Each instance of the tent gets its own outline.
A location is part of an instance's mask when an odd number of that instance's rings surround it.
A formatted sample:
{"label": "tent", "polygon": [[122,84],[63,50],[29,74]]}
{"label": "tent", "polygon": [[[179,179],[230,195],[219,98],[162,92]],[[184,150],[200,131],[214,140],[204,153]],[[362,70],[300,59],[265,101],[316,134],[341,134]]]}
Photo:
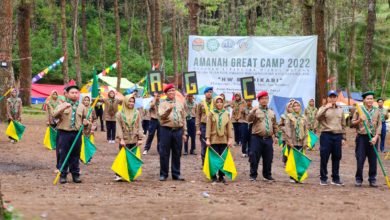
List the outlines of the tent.
{"label": "tent", "polygon": [[[359,101],[359,102],[363,101],[362,94],[363,93],[357,92],[350,92],[351,96],[350,98],[354,100],[355,101]],[[346,91],[341,91],[343,97],[345,97],[348,101],[348,95]]]}
{"label": "tent", "polygon": [[302,98],[294,97],[288,97],[276,96],[274,95],[269,105],[270,108],[273,109],[276,115],[277,122],[278,121],[279,121],[281,116],[285,111],[286,106],[290,99],[294,99],[300,102],[303,109],[301,110],[303,110],[305,105],[304,104]]}
{"label": "tent", "polygon": [[[348,105],[348,97],[346,92],[345,92],[339,91],[341,92],[338,92],[337,102],[340,103],[345,103],[343,104]],[[357,102],[359,102],[359,100],[356,100],[352,98],[352,92],[351,94],[351,98],[349,99],[350,105],[352,105],[356,103]],[[362,101],[361,95],[357,95],[355,93],[355,98],[359,98],[357,97],[360,96],[360,97]]]}
{"label": "tent", "polygon": [[[99,79],[108,85],[112,87],[116,88],[117,84],[117,77],[104,76],[100,76]],[[121,82],[120,87],[122,89],[128,89],[134,86],[135,84],[131,82],[125,78],[121,78]]]}
{"label": "tent", "polygon": [[58,95],[63,95],[64,85],[60,85],[44,84],[32,84],[31,87],[31,103],[34,104],[40,104],[45,103],[46,98],[50,96],[50,93],[54,90],[58,91]]}

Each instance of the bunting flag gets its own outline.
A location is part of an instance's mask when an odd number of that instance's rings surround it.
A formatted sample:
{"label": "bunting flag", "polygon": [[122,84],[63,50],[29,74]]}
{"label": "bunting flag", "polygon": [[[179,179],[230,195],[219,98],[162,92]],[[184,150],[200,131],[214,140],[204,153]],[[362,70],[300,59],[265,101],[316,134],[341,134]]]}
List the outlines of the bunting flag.
{"label": "bunting flag", "polygon": [[224,151],[222,155],[223,161],[224,159],[224,164],[222,170],[222,171],[229,179],[234,180],[235,180],[236,176],[237,176],[237,172],[233,158],[231,154],[230,148],[228,146]]}
{"label": "bunting flag", "polygon": [[36,83],[36,82],[42,78],[47,74],[48,74],[48,72],[52,70],[62,63],[63,63],[65,58],[63,55],[61,58],[56,61],[48,67],[36,75],[32,78],[32,84]]}
{"label": "bunting flag", "polygon": [[308,133],[308,137],[307,139],[308,143],[307,144],[309,148],[309,149],[313,149],[314,148],[317,141],[318,141],[318,137],[313,131],[309,131]]}
{"label": "bunting flag", "polygon": [[133,147],[130,151],[127,147],[122,147],[120,151],[114,161],[111,168],[114,172],[120,176],[125,180],[129,182],[133,181],[142,174],[142,169],[143,162],[140,157],[140,152],[139,147]]}
{"label": "bunting flag", "polygon": [[119,62],[116,62],[114,63],[110,66],[106,68],[100,73],[99,72],[98,77],[103,76],[105,76],[114,69],[118,68],[117,67],[117,63]]}
{"label": "bunting flag", "polygon": [[143,90],[142,97],[144,97],[148,95],[149,93],[149,78],[146,76],[145,76],[142,81],[144,82],[143,86]]}
{"label": "bunting flag", "polygon": [[92,141],[90,138],[83,135],[82,136],[82,142],[80,156],[81,161],[85,164],[87,164],[91,159],[95,153],[96,151],[96,147],[93,142],[94,140],[93,135],[91,135],[92,139]]}
{"label": "bunting flag", "polygon": [[12,120],[9,124],[6,130],[6,135],[16,140],[16,141],[20,141],[21,140],[25,130],[25,126],[19,122]]}
{"label": "bunting flag", "polygon": [[307,178],[308,177],[307,170],[309,168],[311,161],[309,158],[295,148],[290,148],[290,152],[289,152],[287,161],[285,169],[286,173],[296,180],[296,181],[301,182]]}
{"label": "bunting flag", "polygon": [[57,131],[53,128],[50,126],[48,126],[46,130],[44,139],[43,143],[45,147],[46,147],[50,150],[54,150],[56,149],[56,145]]}

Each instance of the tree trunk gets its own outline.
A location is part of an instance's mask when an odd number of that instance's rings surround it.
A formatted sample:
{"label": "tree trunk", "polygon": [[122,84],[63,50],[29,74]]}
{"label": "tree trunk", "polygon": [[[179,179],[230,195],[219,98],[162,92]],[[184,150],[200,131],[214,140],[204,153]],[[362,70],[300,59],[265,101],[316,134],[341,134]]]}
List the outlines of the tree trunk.
{"label": "tree trunk", "polygon": [[81,69],[80,64],[80,50],[78,36],[78,10],[79,0],[73,0],[73,26],[72,24],[73,41],[74,59],[76,74],[76,80],[77,86],[81,87],[82,85]]}
{"label": "tree trunk", "polygon": [[64,79],[64,84],[68,84],[69,80],[68,69],[68,62],[67,43],[67,37],[66,18],[66,0],[61,0],[61,24],[62,42],[62,55],[63,53],[65,57],[64,60],[62,67],[62,72]]}
{"label": "tree trunk", "polygon": [[177,50],[178,52],[177,40],[176,33],[177,35],[176,26],[176,15],[177,17],[176,11],[174,3],[172,7],[173,12],[172,23],[172,35],[173,53],[173,57],[172,55],[173,63],[173,68],[175,76],[175,84],[178,85],[179,85],[179,78],[177,62]]}
{"label": "tree trunk", "polygon": [[301,0],[302,4],[302,24],[303,34],[306,35],[312,35],[313,33],[313,28],[312,11],[313,5],[311,0]]}
{"label": "tree trunk", "polygon": [[[337,8],[335,6],[334,13],[332,16],[329,16],[331,21],[328,23],[331,23],[332,29],[331,27],[332,32],[333,32],[337,31],[337,33],[332,34],[334,35],[331,41],[330,49],[333,53],[337,53],[338,52],[339,38],[339,32],[336,29],[339,12]],[[331,65],[331,77],[332,75],[331,89],[335,90],[337,89],[338,81],[338,75],[337,62],[336,60],[332,60]]]}
{"label": "tree trunk", "polygon": [[198,16],[200,7],[199,2],[199,0],[190,0],[187,5],[189,12],[189,21],[190,35],[198,35],[199,31],[198,30]]}
{"label": "tree trunk", "polygon": [[81,12],[81,19],[82,37],[82,53],[84,57],[88,57],[87,48],[87,25],[86,12],[87,0],[82,0],[81,5],[82,5]]}
{"label": "tree trunk", "polygon": [[105,21],[104,16],[105,12],[104,5],[104,0],[98,0],[98,4],[99,12],[98,14],[99,18],[100,38],[101,39],[100,50],[101,58],[103,67],[104,69],[107,63],[106,61],[105,42]]}
{"label": "tree trunk", "polygon": [[315,31],[318,36],[317,57],[317,78],[316,93],[316,97],[317,105],[320,106],[322,99],[326,97],[326,93],[327,87],[326,89],[327,77],[327,63],[326,46],[325,37],[324,20],[325,0],[316,0],[315,7]]}
{"label": "tree trunk", "polygon": [[183,18],[181,14],[179,18],[178,33],[178,41],[180,57],[180,71],[182,74],[185,70],[185,65],[184,67],[185,60],[184,53],[182,35],[183,37]]}
{"label": "tree trunk", "polygon": [[353,82],[352,77],[354,74],[355,52],[356,54],[356,39],[355,16],[356,4],[356,0],[352,0],[352,11],[351,30],[349,35],[350,37],[349,43],[350,43],[349,49],[348,60],[347,78],[347,86],[348,90],[355,89],[355,88],[352,82]]}
{"label": "tree trunk", "polygon": [[154,11],[154,30],[155,40],[153,43],[153,49],[154,53],[153,58],[153,64],[159,66],[161,65],[161,57],[162,45],[161,24],[160,5],[160,0],[155,0]]}
{"label": "tree trunk", "polygon": [[145,0],[146,6],[147,17],[146,22],[146,31],[149,48],[149,54],[151,65],[153,65],[153,57],[154,53],[153,48],[153,42],[152,33],[151,22],[152,24],[151,17],[151,12],[149,2],[149,0]]}
{"label": "tree trunk", "polygon": [[218,12],[219,17],[218,32],[217,30],[218,35],[223,36],[225,33],[225,19],[226,7],[226,3],[221,3],[221,4],[218,10],[219,14]]}
{"label": "tree trunk", "polygon": [[383,78],[382,79],[382,85],[381,96],[383,99],[385,95],[387,84],[386,86],[387,80],[387,76],[389,72],[390,64],[390,58],[387,63],[386,69],[385,69]]}
{"label": "tree trunk", "polygon": [[[13,30],[12,21],[13,16],[12,5],[12,0],[1,0],[0,3],[0,61],[3,66],[3,63],[7,65],[6,67],[0,67],[0,95],[2,95],[12,87],[14,86],[14,78],[12,64],[11,59],[12,61],[12,28]],[[7,119],[6,112],[6,103],[3,99],[0,104],[0,117],[1,121],[5,121]]]}
{"label": "tree trunk", "polygon": [[[51,0],[47,3],[49,4],[49,8],[51,13],[51,25],[53,37],[53,47],[57,47],[58,45],[58,39],[59,35],[58,30],[58,20],[57,16],[58,16],[57,12],[57,8],[55,0]],[[30,19],[32,19],[31,17]]]}
{"label": "tree trunk", "polygon": [[32,79],[31,60],[30,37],[30,28],[31,6],[31,2],[28,0],[22,0],[18,8],[18,35],[19,51],[19,55],[21,59],[20,64],[20,93],[23,104],[27,106],[31,106],[31,83]]}
{"label": "tree trunk", "polygon": [[116,50],[117,68],[117,91],[120,91],[120,87],[122,74],[121,71],[121,64],[120,47],[120,43],[121,39],[120,32],[120,28],[119,11],[118,0],[114,0],[114,9],[115,17],[116,35]]}
{"label": "tree trunk", "polygon": [[363,74],[361,82],[363,92],[369,90],[370,88],[370,84],[369,77],[371,73],[371,67],[372,51],[374,36],[376,17],[376,13],[375,9],[376,5],[376,0],[368,0],[368,10],[367,23],[366,36],[364,46],[364,53],[363,70]]}
{"label": "tree trunk", "polygon": [[131,44],[133,33],[133,28],[134,24],[133,24],[135,17],[135,4],[136,6],[135,0],[133,0],[132,3],[131,14],[131,18],[129,15],[128,21],[129,23],[129,27],[130,25],[128,32],[128,39],[127,46],[129,52],[131,48]]}

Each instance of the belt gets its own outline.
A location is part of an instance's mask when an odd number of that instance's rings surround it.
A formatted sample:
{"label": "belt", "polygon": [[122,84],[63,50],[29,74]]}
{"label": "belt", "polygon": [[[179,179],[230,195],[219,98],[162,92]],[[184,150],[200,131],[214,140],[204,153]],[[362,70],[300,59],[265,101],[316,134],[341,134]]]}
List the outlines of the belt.
{"label": "belt", "polygon": [[157,120],[159,119],[153,118],[150,119],[153,120]]}
{"label": "belt", "polygon": [[272,136],[261,136],[257,134],[251,134],[254,135],[264,140],[272,138]]}
{"label": "belt", "polygon": [[75,130],[70,131],[66,130],[58,129],[58,131],[66,133],[76,133],[79,131]]}
{"label": "belt", "polygon": [[164,128],[168,130],[175,131],[177,131],[183,129],[182,127],[178,127],[172,128],[173,127],[161,126]]}

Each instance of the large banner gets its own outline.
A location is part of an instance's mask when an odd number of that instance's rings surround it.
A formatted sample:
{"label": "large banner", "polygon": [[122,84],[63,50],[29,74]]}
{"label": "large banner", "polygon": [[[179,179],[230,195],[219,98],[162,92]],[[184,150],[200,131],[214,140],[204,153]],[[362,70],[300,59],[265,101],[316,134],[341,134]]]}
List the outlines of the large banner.
{"label": "large banner", "polygon": [[205,86],[213,86],[214,90],[217,94],[224,93],[229,100],[232,96],[233,92],[241,92],[241,85],[240,78],[253,76],[255,80],[255,87],[257,91],[264,90],[268,91],[270,95],[270,107],[276,111],[278,118],[284,111],[284,107],[288,100],[292,98],[298,99],[305,107],[310,99],[315,97],[316,67],[317,36],[257,37],[241,37],[219,36],[210,37],[198,36],[189,36],[188,71],[196,71],[199,89]]}

